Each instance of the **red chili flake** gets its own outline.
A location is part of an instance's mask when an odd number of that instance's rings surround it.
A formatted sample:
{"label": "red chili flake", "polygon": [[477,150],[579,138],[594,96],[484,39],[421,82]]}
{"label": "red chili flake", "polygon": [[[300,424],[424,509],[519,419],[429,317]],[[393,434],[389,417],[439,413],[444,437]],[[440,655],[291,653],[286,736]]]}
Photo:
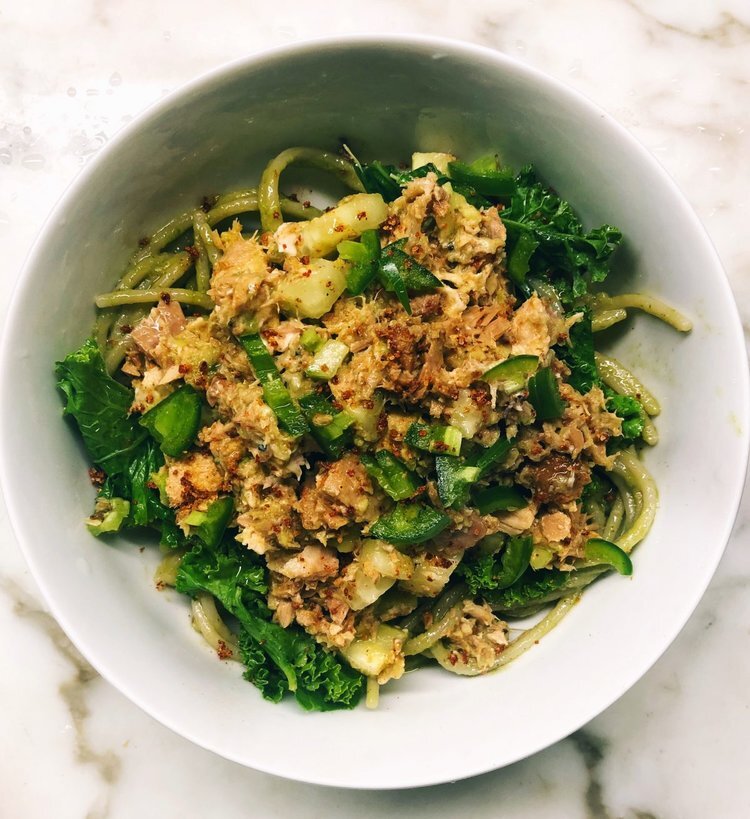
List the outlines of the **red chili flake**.
{"label": "red chili flake", "polygon": [[139,247],[142,248],[146,248],[150,243],[150,237],[146,236],[145,236],[141,238],[140,238],[138,242]]}
{"label": "red chili flake", "polygon": [[201,361],[199,365],[199,371],[202,375],[206,375],[208,371],[208,365],[207,361]]}
{"label": "red chili flake", "polygon": [[337,225],[334,227],[334,231],[337,232],[343,232],[345,228],[344,229],[344,225]]}
{"label": "red chili flake", "polygon": [[188,245],[185,249],[189,256],[194,260],[200,256],[200,252],[196,245]]}
{"label": "red chili flake", "polygon": [[300,263],[303,265],[308,265],[310,262],[310,257],[307,255],[305,255],[300,257]]}
{"label": "red chili flake", "polygon": [[91,467],[88,471],[89,478],[93,486],[101,486],[105,482],[106,476],[103,470],[96,468]]}
{"label": "red chili flake", "polygon": [[357,214],[357,219],[360,220],[364,220],[367,216],[367,215],[366,211],[362,211]]}
{"label": "red chili flake", "polygon": [[311,269],[307,268],[309,269],[304,270],[301,275],[306,278],[310,277],[312,272]]}
{"label": "red chili flake", "polygon": [[305,200],[302,204],[303,208],[309,208],[311,207],[311,203],[309,200]]}
{"label": "red chili flake", "polygon": [[215,203],[217,198],[216,196],[203,196],[201,203],[201,209],[207,213],[211,210]]}
{"label": "red chili flake", "polygon": [[281,215],[279,211],[274,211],[273,214],[273,218],[276,219],[280,219],[281,217]]}
{"label": "red chili flake", "polygon": [[189,365],[182,363],[178,365],[178,370],[181,375],[185,375],[186,373],[190,372],[191,368],[190,365]]}
{"label": "red chili flake", "polygon": [[122,324],[120,328],[121,332],[125,334],[129,334],[131,333],[133,328],[130,324]]}
{"label": "red chili flake", "polygon": [[218,641],[217,655],[220,660],[224,660],[229,659],[233,657],[233,650],[222,640]]}
{"label": "red chili flake", "polygon": [[428,430],[422,429],[418,430],[418,434],[420,438],[424,438],[428,436],[429,434]]}
{"label": "red chili flake", "polygon": [[146,403],[151,404],[152,404],[154,400],[154,396],[152,394],[148,394],[145,398]]}
{"label": "red chili flake", "polygon": [[165,304],[169,304],[171,301],[171,295],[167,292],[162,292],[160,297],[161,299]]}

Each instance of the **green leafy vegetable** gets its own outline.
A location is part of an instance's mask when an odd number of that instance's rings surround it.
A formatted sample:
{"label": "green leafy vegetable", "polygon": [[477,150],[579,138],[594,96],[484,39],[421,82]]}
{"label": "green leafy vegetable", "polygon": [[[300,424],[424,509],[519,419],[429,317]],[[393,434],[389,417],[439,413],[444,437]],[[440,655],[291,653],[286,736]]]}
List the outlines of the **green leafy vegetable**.
{"label": "green leafy vegetable", "polygon": [[568,381],[573,387],[581,393],[586,393],[601,383],[595,361],[595,348],[590,315],[587,309],[582,318],[571,327],[569,333],[569,343],[565,345],[560,345],[555,348],[558,356],[567,364],[571,371]]}
{"label": "green leafy vegetable", "polygon": [[519,616],[524,610],[554,601],[568,594],[583,588],[610,567],[595,566],[572,571],[548,570],[526,571],[514,584],[503,590],[488,590],[481,595],[493,609],[503,614]]}
{"label": "green leafy vegetable", "polygon": [[604,390],[607,399],[606,406],[609,411],[614,413],[622,419],[622,436],[625,441],[634,441],[641,438],[644,427],[644,421],[646,414],[642,404],[634,397],[619,394],[605,385]]}
{"label": "green leafy vegetable", "polygon": [[[395,267],[408,292],[425,292],[442,286],[442,282],[426,268],[403,250],[406,244],[406,239],[404,238],[385,246],[381,252],[379,267],[380,271],[390,263]],[[387,276],[384,281],[385,289],[390,289]]]}
{"label": "green leafy vegetable", "polygon": [[75,419],[92,462],[110,475],[124,472],[148,433],[138,425],[137,419],[128,415],[133,399],[133,391],[116,381],[107,374],[101,354],[94,340],[89,338],[80,349],[66,356],[63,361],[57,362],[55,370],[59,387],[67,397],[64,412]]}
{"label": "green leafy vegetable", "polygon": [[527,272],[552,281],[564,303],[571,303],[586,292],[590,283],[604,281],[609,271],[610,258],[622,239],[621,231],[610,225],[605,225],[587,232],[569,204],[540,182],[531,166],[526,166],[516,176],[515,189],[509,206],[503,211],[502,219],[509,233],[509,257],[512,263],[517,247],[520,247],[510,275],[516,283],[524,283]]}
{"label": "green leafy vegetable", "polygon": [[528,568],[533,549],[533,542],[530,536],[509,538],[505,546],[498,554],[481,554],[477,557],[467,556],[459,566],[458,571],[465,579],[473,595],[481,591],[500,590],[507,588],[515,583]]}
{"label": "green leafy vegetable", "polygon": [[288,692],[292,692],[299,703],[308,710],[328,710],[353,707],[361,697],[364,687],[364,678],[322,648],[309,636],[294,626],[285,629],[270,621],[270,613],[265,602],[266,587],[264,569],[248,551],[226,547],[222,550],[211,550],[201,544],[183,557],[177,574],[176,587],[178,591],[193,596],[202,591],[212,594],[239,622],[241,628],[240,643],[242,658],[246,665],[245,677],[257,686],[266,698],[277,702]]}
{"label": "green leafy vegetable", "polygon": [[528,501],[517,487],[513,486],[497,485],[479,489],[473,493],[472,502],[482,514],[491,514],[498,511],[506,511],[522,509],[528,506]]}

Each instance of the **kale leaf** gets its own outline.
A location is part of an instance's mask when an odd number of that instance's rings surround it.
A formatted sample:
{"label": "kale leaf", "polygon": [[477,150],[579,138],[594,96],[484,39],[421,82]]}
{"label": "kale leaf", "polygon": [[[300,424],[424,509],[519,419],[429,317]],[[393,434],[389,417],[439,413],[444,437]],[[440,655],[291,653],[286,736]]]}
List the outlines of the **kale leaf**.
{"label": "kale leaf", "polygon": [[523,615],[526,609],[555,601],[569,593],[583,588],[610,567],[594,566],[571,571],[549,570],[528,570],[510,587],[498,591],[489,590],[482,593],[483,599],[496,611],[509,615]]}
{"label": "kale leaf", "polygon": [[638,440],[642,436],[646,414],[642,404],[634,397],[619,394],[610,388],[605,386],[604,390],[607,398],[606,405],[607,409],[622,418],[622,438],[627,442]]}
{"label": "kale leaf", "polygon": [[110,475],[126,472],[131,462],[148,434],[128,412],[133,399],[133,391],[111,378],[106,371],[101,354],[94,340],[89,338],[81,348],[65,357],[63,361],[57,362],[55,370],[59,387],[66,396],[65,413],[73,416],[80,430],[84,443],[93,463]]}
{"label": "kale leaf", "polygon": [[569,334],[569,343],[559,345],[555,348],[559,358],[563,360],[571,370],[571,374],[568,380],[571,385],[582,394],[589,392],[595,386],[600,385],[600,380],[595,360],[595,351],[591,320],[589,312],[585,309],[583,317],[570,328]]}
{"label": "kale leaf", "polygon": [[199,544],[184,556],[178,571],[176,583],[177,590],[191,596],[201,592],[209,592],[238,620],[241,628],[240,649],[246,668],[245,677],[256,685],[267,699],[277,702],[288,692],[293,692],[298,702],[308,710],[328,710],[354,707],[363,693],[364,678],[320,646],[308,635],[295,626],[284,628],[270,621],[270,612],[265,601],[266,585],[264,568],[254,555],[226,540],[216,551]]}
{"label": "kale leaf", "polygon": [[622,232],[610,225],[605,225],[587,232],[568,202],[564,201],[551,189],[544,186],[538,179],[532,166],[527,164],[516,176],[516,188],[509,205],[501,215],[509,235],[509,260],[513,260],[513,251],[523,233],[531,236],[531,244],[537,242],[528,260],[528,273],[551,282],[565,304],[570,304],[587,292],[591,283],[604,281],[608,275],[610,257],[622,240]]}

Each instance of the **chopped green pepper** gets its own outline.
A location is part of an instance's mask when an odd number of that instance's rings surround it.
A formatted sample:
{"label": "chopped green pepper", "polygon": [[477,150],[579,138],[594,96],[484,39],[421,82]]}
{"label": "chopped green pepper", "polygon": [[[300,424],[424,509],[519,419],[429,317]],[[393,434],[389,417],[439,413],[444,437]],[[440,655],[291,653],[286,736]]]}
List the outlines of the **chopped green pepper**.
{"label": "chopped green pepper", "polygon": [[334,376],[349,354],[349,347],[344,343],[334,339],[330,339],[324,343],[322,347],[316,353],[312,362],[305,370],[305,375],[313,380],[322,381],[328,381]]}
{"label": "chopped green pepper", "polygon": [[461,448],[462,434],[455,426],[430,426],[419,423],[413,423],[409,428],[404,440],[407,445],[426,452],[458,456]]}
{"label": "chopped green pepper", "polygon": [[201,413],[201,400],[199,394],[189,385],[185,384],[143,415],[139,423],[148,430],[166,455],[177,457],[187,450],[193,443],[200,427]]}
{"label": "chopped green pepper", "polygon": [[[418,292],[423,292],[442,286],[442,282],[412,256],[403,251],[407,241],[404,237],[382,248],[380,267],[391,262],[395,265],[407,291]],[[385,289],[390,289],[389,282],[384,282]]]}
{"label": "chopped green pepper", "polygon": [[525,497],[516,487],[500,485],[496,485],[480,489],[473,493],[473,502],[481,514],[489,514],[499,511],[505,511],[518,510],[526,507],[528,503]]}
{"label": "chopped green pepper", "polygon": [[524,285],[526,277],[529,271],[531,258],[536,250],[539,246],[539,242],[531,232],[522,231],[519,235],[510,253],[507,268],[509,278],[518,285]]}
{"label": "chopped green pepper", "polygon": [[496,463],[504,459],[516,442],[516,438],[508,439],[500,435],[496,441],[471,460],[471,465],[478,467],[480,471],[479,477],[484,476],[490,468]]}
{"label": "chopped green pepper", "polygon": [[239,337],[239,341],[247,354],[256,376],[262,387],[265,401],[274,412],[281,427],[294,437],[300,437],[308,431],[308,427],[303,415],[293,401],[264,342],[258,334],[250,334]]}
{"label": "chopped green pepper", "polygon": [[480,467],[467,465],[459,458],[448,455],[436,455],[435,462],[438,493],[442,502],[446,508],[463,506],[468,502],[470,485],[479,479]]}
{"label": "chopped green pepper", "polygon": [[499,168],[496,161],[493,157],[490,162],[483,158],[470,164],[455,161],[448,164],[451,179],[470,186],[478,193],[484,196],[490,196],[504,198],[511,196],[516,188],[515,176],[512,170],[508,168]]}
{"label": "chopped green pepper", "polygon": [[345,241],[340,243],[337,248],[339,257],[347,261],[351,262],[352,266],[347,276],[347,291],[352,295],[360,295],[375,278],[378,271],[378,260],[380,256],[380,243],[376,229],[362,232],[359,242]]}
{"label": "chopped green pepper", "polygon": [[433,508],[417,502],[403,502],[396,505],[394,509],[379,518],[372,526],[370,532],[374,536],[398,546],[408,546],[422,543],[435,537],[451,524],[451,519],[446,515]]}
{"label": "chopped green pepper", "polygon": [[234,510],[234,503],[232,497],[224,496],[211,503],[205,511],[193,510],[183,521],[192,527],[192,533],[208,547],[214,548],[220,543]]}
{"label": "chopped green pepper", "polygon": [[300,398],[299,402],[303,412],[310,425],[310,433],[326,455],[331,458],[338,458],[348,446],[352,444],[353,437],[351,428],[354,423],[354,419],[347,411],[339,411],[323,396],[315,393],[311,393]]}
{"label": "chopped green pepper", "polygon": [[565,403],[561,397],[558,384],[550,367],[544,367],[528,380],[528,386],[529,400],[535,410],[537,420],[542,421],[551,420],[559,417],[564,413]]}
{"label": "chopped green pepper", "polygon": [[386,450],[379,450],[374,456],[364,453],[360,453],[360,458],[369,475],[374,478],[385,492],[394,500],[398,501],[405,500],[412,497],[420,486],[420,482],[415,474],[406,468],[404,464],[390,452]]}
{"label": "chopped green pepper", "polygon": [[504,392],[510,394],[523,390],[529,378],[538,368],[539,360],[537,356],[529,355],[518,355],[510,358],[492,367],[483,374],[482,379],[486,381],[496,381]]}
{"label": "chopped green pepper", "polygon": [[584,548],[584,555],[587,560],[593,563],[600,564],[606,564],[612,567],[621,574],[627,576],[631,575],[633,571],[633,567],[632,562],[628,554],[615,544],[609,541],[599,538],[593,538],[588,541]]}

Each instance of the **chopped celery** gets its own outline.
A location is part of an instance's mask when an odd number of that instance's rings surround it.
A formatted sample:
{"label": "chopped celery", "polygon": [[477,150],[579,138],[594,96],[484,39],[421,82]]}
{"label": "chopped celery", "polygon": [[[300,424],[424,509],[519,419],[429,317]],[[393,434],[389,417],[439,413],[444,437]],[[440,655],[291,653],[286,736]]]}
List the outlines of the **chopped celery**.
{"label": "chopped celery", "polygon": [[325,342],[325,340],[314,327],[307,327],[303,332],[300,338],[300,344],[307,352],[314,353],[322,347]]}
{"label": "chopped celery", "polygon": [[299,402],[305,417],[309,423],[309,430],[311,434],[326,455],[332,458],[338,458],[352,442],[352,432],[350,428],[354,424],[354,420],[348,412],[336,410],[332,404],[323,396],[316,393],[311,393],[300,398]]}
{"label": "chopped celery", "polygon": [[312,362],[305,371],[305,375],[314,380],[321,381],[328,381],[335,375],[339,368],[343,363],[349,353],[349,347],[342,342],[334,339],[330,339],[323,344],[321,348],[317,351]]}

